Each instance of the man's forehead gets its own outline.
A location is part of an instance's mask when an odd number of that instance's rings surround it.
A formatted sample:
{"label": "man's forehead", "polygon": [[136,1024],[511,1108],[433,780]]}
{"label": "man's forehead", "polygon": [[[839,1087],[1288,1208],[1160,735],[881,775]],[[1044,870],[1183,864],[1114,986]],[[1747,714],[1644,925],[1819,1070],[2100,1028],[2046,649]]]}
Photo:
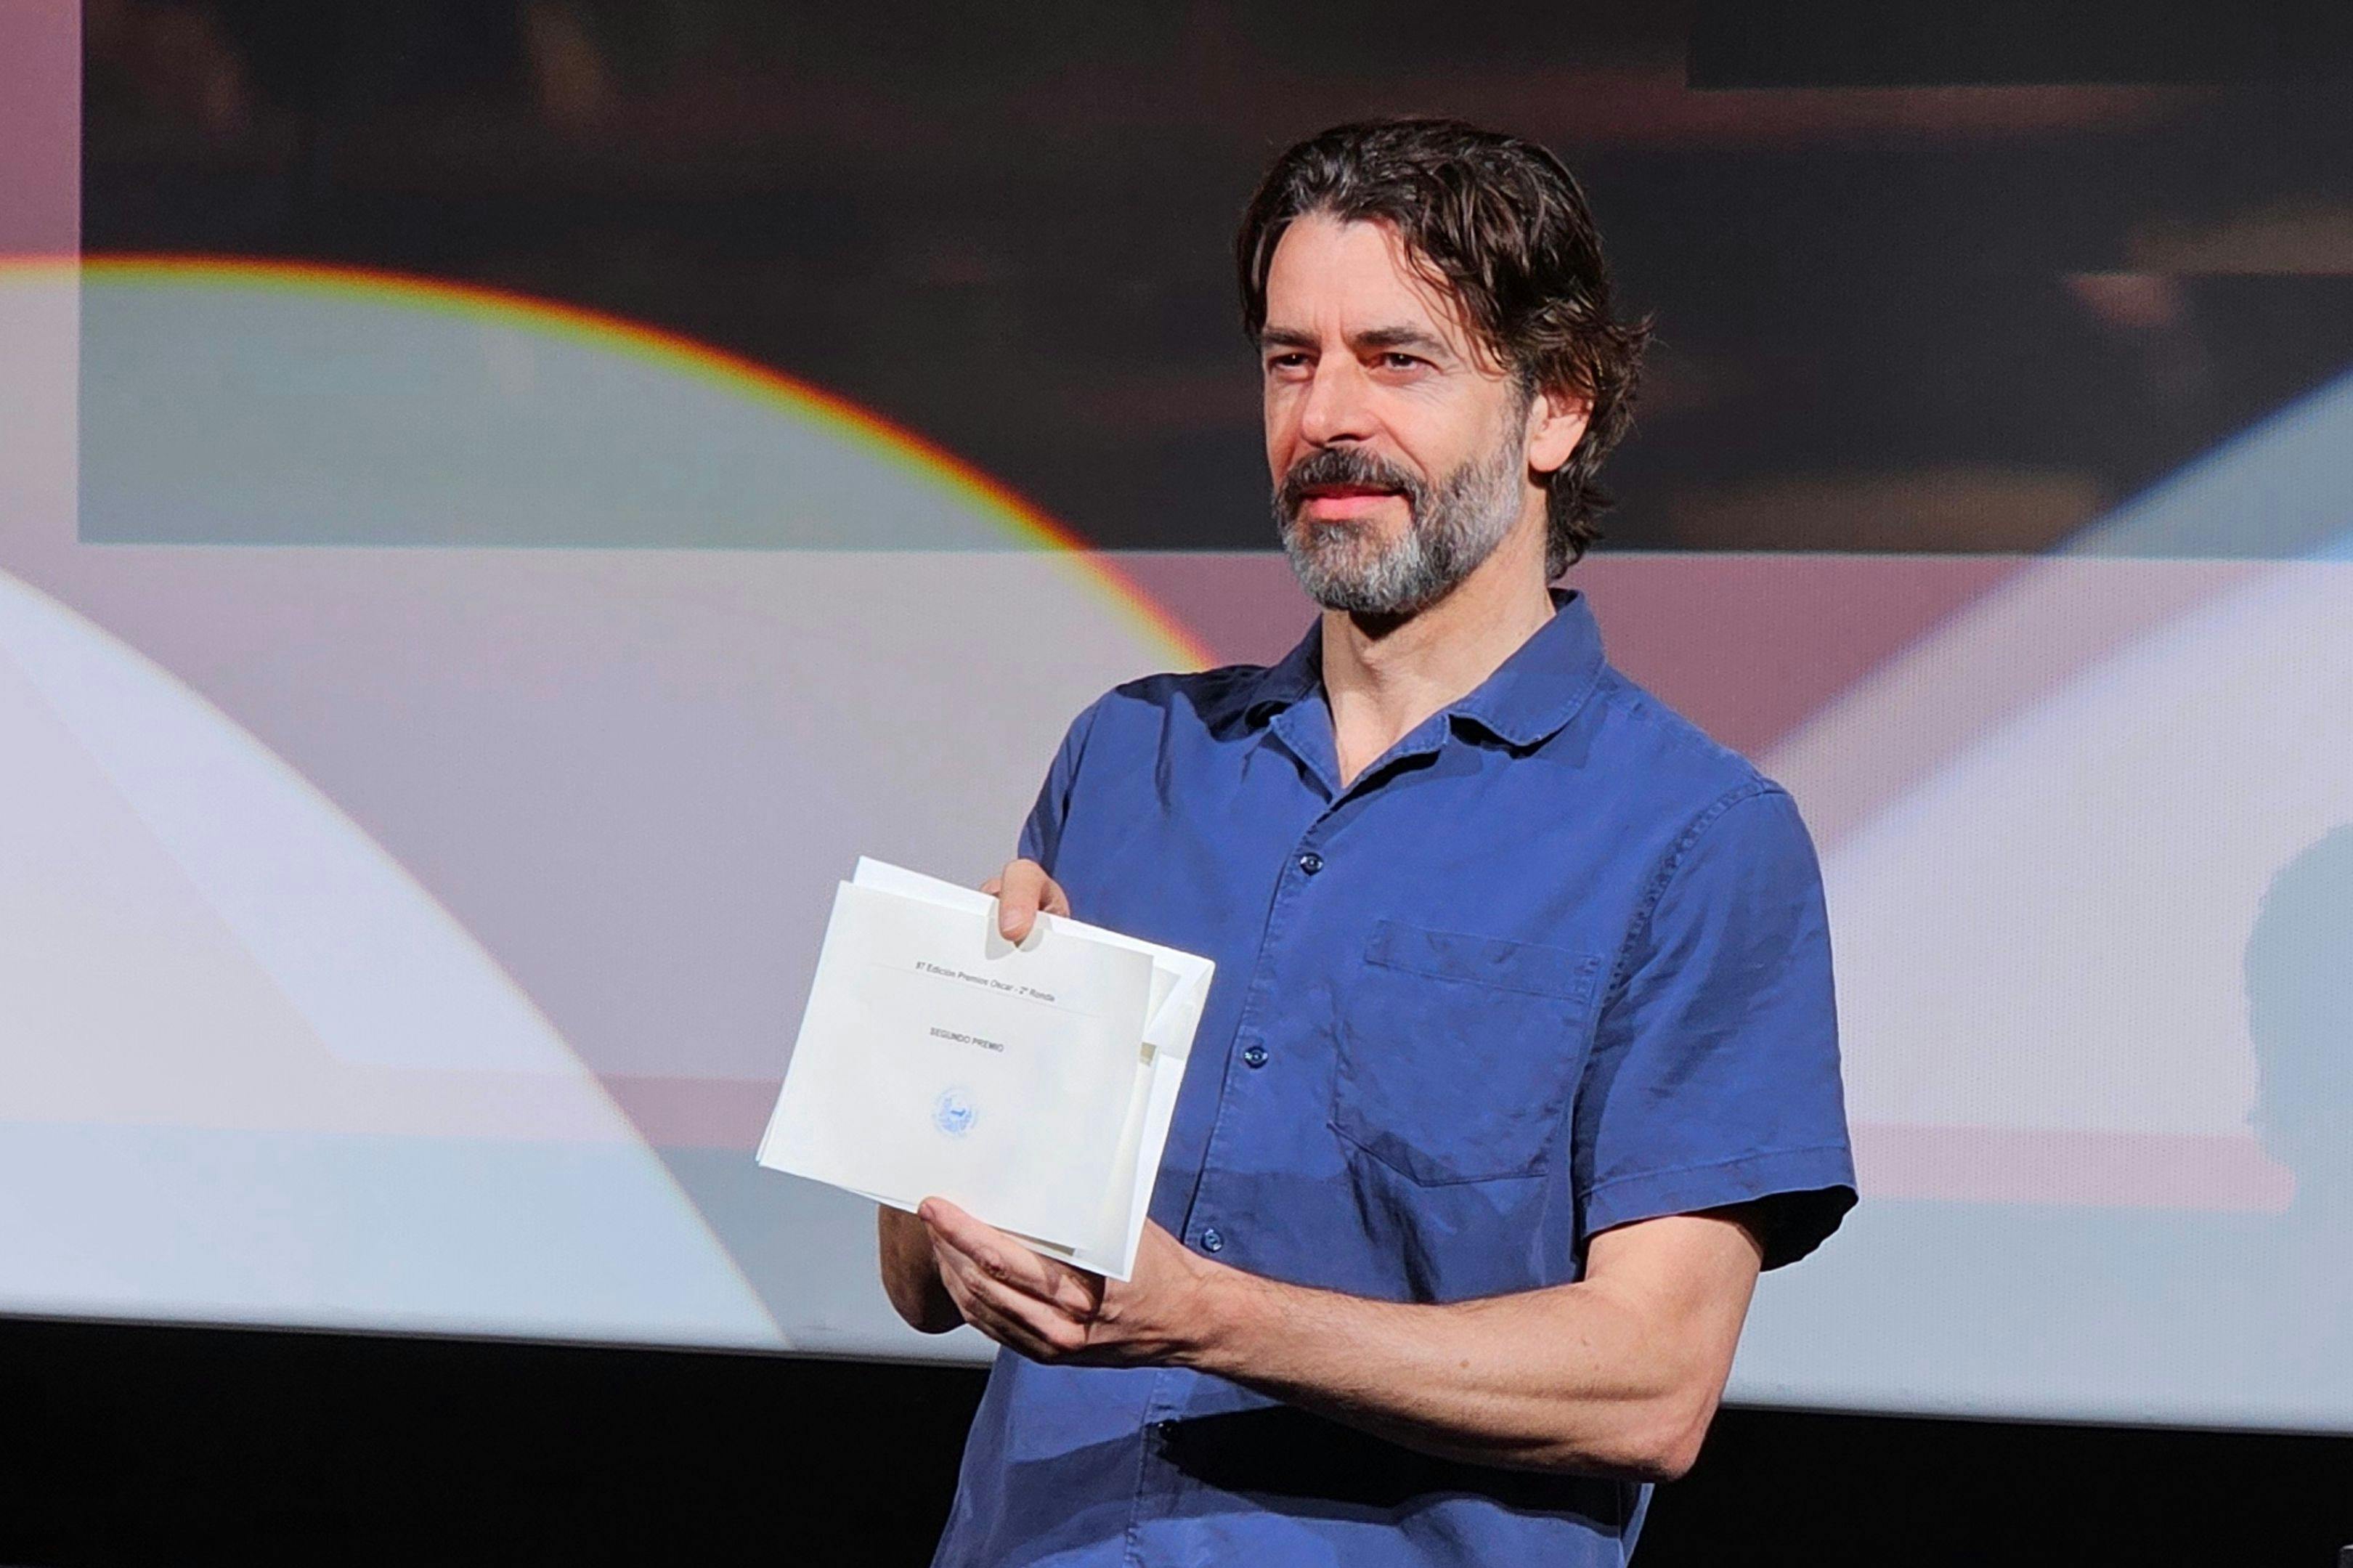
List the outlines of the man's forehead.
{"label": "man's forehead", "polygon": [[1269,264],[1266,329],[1284,335],[1335,330],[1345,334],[1397,327],[1419,327],[1440,340],[1468,349],[1471,338],[1458,305],[1448,291],[1416,265],[1409,245],[1391,225],[1377,219],[1352,220],[1314,213],[1297,219],[1286,228]]}

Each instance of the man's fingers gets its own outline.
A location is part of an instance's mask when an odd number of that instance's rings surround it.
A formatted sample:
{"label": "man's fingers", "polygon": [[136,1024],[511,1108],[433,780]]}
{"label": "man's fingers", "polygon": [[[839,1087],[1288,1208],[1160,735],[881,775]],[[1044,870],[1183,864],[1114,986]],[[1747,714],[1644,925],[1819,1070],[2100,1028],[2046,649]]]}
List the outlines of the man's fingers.
{"label": "man's fingers", "polygon": [[1074,1318],[1091,1315],[1100,1304],[1100,1290],[1092,1276],[1044,1257],[944,1200],[932,1197],[918,1210],[938,1243],[979,1276],[1051,1306]]}
{"label": "man's fingers", "polygon": [[1086,1330],[1049,1305],[995,1280],[946,1242],[934,1240],[934,1253],[943,1284],[964,1321],[995,1341],[1035,1360],[1052,1361],[1067,1358],[1086,1347]]}
{"label": "man's fingers", "polygon": [[1101,1305],[1100,1278],[1040,1255],[943,1199],[927,1198],[918,1211],[938,1241],[967,1262],[979,1275],[1057,1310],[1076,1321],[1092,1317]]}
{"label": "man's fingers", "polygon": [[992,889],[985,884],[983,889],[997,897],[999,931],[1008,942],[1018,943],[1027,937],[1040,909],[1058,915],[1070,915],[1071,909],[1067,896],[1038,863],[1028,859],[1017,859],[1008,863]]}
{"label": "man's fingers", "polygon": [[997,920],[1000,932],[1008,941],[1017,944],[1028,937],[1043,898],[1047,879],[1041,867],[1030,861],[1018,859],[1008,864],[999,879]]}
{"label": "man's fingers", "polygon": [[982,1273],[1045,1298],[1051,1295],[1050,1262],[944,1199],[926,1198],[917,1213],[941,1239],[969,1259]]}
{"label": "man's fingers", "polygon": [[1018,1333],[1003,1316],[981,1298],[973,1281],[961,1271],[943,1261],[941,1270],[943,1283],[963,1321],[997,1342],[1019,1349]]}
{"label": "man's fingers", "polygon": [[970,1307],[966,1318],[990,1337],[1031,1358],[1043,1361],[1062,1359],[1085,1347],[1085,1330],[1044,1303],[1013,1290],[984,1276],[962,1278],[960,1281]]}

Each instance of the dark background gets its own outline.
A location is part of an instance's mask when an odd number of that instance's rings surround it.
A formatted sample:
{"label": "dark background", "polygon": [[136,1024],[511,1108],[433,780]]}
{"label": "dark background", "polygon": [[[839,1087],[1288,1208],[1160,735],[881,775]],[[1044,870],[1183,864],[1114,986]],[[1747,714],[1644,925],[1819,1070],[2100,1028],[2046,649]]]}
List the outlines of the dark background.
{"label": "dark background", "polygon": [[[945,1518],[962,1436],[984,1379],[979,1371],[737,1355],[333,1335],[0,1321],[0,1560],[14,1563],[500,1563],[923,1564]],[[2353,1541],[2353,1439],[1966,1423],[1739,1410],[1721,1415],[1696,1470],[1656,1497],[1636,1560],[1644,1568],[1792,1563],[2329,1565],[2337,1544]]]}
{"label": "dark background", "polygon": [[1614,461],[1620,547],[2034,551],[2353,363],[2353,6],[2263,0],[2124,0],[1552,5],[955,4],[914,0],[819,7],[752,0],[92,0],[88,6],[85,247],[327,259],[497,286],[617,312],[710,342],[848,395],[976,463],[1098,543],[1117,548],[1270,547],[1253,356],[1240,337],[1228,247],[1240,205],[1276,151],[1336,120],[1384,112],[1454,112],[1546,141],[1588,184],[1628,305],[1660,321],[1639,433]]}
{"label": "dark background", "polygon": [[[330,260],[491,285],[620,313],[739,352],[861,401],[1004,479],[1099,544],[1134,549],[1267,547],[1253,363],[1236,329],[1227,247],[1238,208],[1277,149],[1335,120],[1380,111],[1452,111],[1544,139],[1587,181],[1629,302],[1661,323],[1638,434],[1613,464],[1612,548],[2005,552],[2050,548],[2107,509],[2353,364],[2353,6],[2143,1],[1458,6],[878,3],[829,8],[748,0],[90,1],[84,247]],[[0,1320],[0,1561],[34,1564],[236,1561],[922,1563],[944,1515],[978,1373],[760,1356]],[[1728,1411],[1696,1472],[1654,1505],[1641,1563],[2326,1563],[2353,1534],[2353,1440]]]}

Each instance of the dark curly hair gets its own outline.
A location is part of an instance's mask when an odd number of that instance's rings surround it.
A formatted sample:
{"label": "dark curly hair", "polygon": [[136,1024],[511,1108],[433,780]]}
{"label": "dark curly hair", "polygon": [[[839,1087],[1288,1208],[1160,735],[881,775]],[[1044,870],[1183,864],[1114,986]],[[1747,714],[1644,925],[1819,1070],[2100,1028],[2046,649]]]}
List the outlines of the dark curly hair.
{"label": "dark curly hair", "polygon": [[1334,127],[1291,147],[1275,161],[1245,211],[1235,246],[1245,333],[1255,342],[1265,322],[1267,277],[1277,242],[1293,220],[1320,213],[1345,221],[1379,220],[1392,225],[1429,279],[1453,296],[1472,329],[1516,377],[1524,395],[1567,390],[1589,404],[1589,426],[1568,461],[1548,479],[1547,574],[1556,577],[1601,535],[1596,519],[1611,500],[1594,481],[1601,462],[1630,426],[1641,356],[1651,331],[1649,318],[1623,321],[1612,317],[1609,272],[1583,191],[1561,162],[1543,146],[1455,120],[1416,117],[1356,122]]}

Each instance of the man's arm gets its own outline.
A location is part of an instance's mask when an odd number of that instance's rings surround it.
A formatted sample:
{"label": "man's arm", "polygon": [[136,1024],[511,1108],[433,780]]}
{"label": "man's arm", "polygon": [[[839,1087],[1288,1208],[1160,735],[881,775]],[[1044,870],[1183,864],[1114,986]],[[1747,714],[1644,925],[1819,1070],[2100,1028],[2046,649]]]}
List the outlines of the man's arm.
{"label": "man's arm", "polygon": [[938,1199],[923,1205],[940,1281],[965,1321],[1033,1360],[1085,1364],[1176,1364],[1214,1373],[1425,1452],[1491,1465],[1659,1479],[1683,1475],[1694,1460],[1721,1394],[1763,1255],[1759,1241],[1735,1212],[1669,1216],[1626,1225],[1593,1238],[1586,1279],[1568,1285],[1448,1305],[1396,1304],[1267,1280],[1198,1257],[1157,1226],[1149,1226],[1132,1282],[1108,1281],[1040,1256]]}
{"label": "man's arm", "polygon": [[1524,1469],[1571,1469],[1666,1482],[1692,1468],[1723,1393],[1763,1254],[1745,1225],[1713,1215],[1673,1215],[1595,1236],[1588,1276],[1577,1283],[1440,1307],[1409,1307],[1237,1277],[1234,1311],[1211,1320],[1225,1331],[1206,1344],[1202,1368],[1428,1453]]}
{"label": "man's arm", "polygon": [[1440,1307],[1401,1305],[1237,1279],[1237,1309],[1206,1349],[1203,1368],[1414,1447],[1451,1458],[1517,1468],[1598,1472],[1650,1480],[1676,1479],[1691,1468],[1718,1405],[1758,1270],[1761,1248],[1742,1224],[1713,1215],[1678,1215],[1631,1225],[1594,1239],[1589,1277],[1578,1283]]}

